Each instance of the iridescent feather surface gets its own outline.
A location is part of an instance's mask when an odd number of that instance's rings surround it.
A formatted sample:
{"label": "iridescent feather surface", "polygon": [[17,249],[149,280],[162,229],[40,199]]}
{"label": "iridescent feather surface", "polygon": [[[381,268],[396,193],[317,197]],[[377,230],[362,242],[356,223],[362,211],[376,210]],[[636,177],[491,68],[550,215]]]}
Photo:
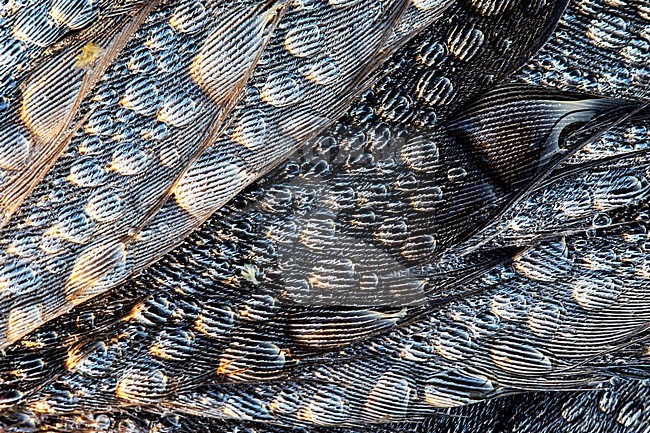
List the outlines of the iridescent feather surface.
{"label": "iridescent feather surface", "polygon": [[158,0],[11,0],[0,3],[0,431],[127,432],[541,432],[650,432],[650,255],[646,247],[650,225],[650,6],[645,0]]}

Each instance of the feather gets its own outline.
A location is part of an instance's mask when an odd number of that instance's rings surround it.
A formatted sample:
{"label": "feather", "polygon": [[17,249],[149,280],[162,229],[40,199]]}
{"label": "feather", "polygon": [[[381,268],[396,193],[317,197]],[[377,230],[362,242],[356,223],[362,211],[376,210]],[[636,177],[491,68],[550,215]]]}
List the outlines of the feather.
{"label": "feather", "polygon": [[[32,265],[58,245],[39,241],[39,221],[49,221],[47,206],[26,200],[4,233],[0,260],[0,306],[21,299],[3,318],[15,331],[0,356],[0,428],[75,431],[237,431],[248,428],[266,432],[510,431],[644,431],[648,346],[647,187],[647,99],[643,79],[645,64],[635,50],[643,49],[642,26],[647,7],[632,0],[617,10],[603,2],[537,2],[493,1],[392,3],[372,16],[384,23],[381,28],[355,20],[369,10],[365,2],[332,0],[327,3],[296,1],[279,13],[264,52],[245,71],[241,91],[232,96],[198,56],[188,74],[205,95],[228,99],[225,109],[189,130],[182,145],[198,144],[164,177],[130,182],[148,204],[136,212],[131,207],[100,236],[86,236],[84,219],[69,210],[78,194],[56,195],[56,180],[68,175],[103,184],[91,161],[70,145],[31,195],[52,201],[56,217],[68,222],[69,262],[49,261],[43,272]],[[299,59],[318,58],[325,46],[347,55],[366,25],[371,31],[363,65],[350,59],[341,86],[324,83],[327,92],[312,91],[306,114],[284,105],[261,104],[295,95],[266,88],[276,72],[300,74]],[[239,142],[259,135],[257,119],[302,121],[315,114],[323,117],[303,130],[287,129],[242,160],[254,175],[236,186],[234,170],[206,180],[191,172],[205,155],[237,155]],[[208,36],[220,27],[196,29],[198,2],[163,3],[158,10],[184,42],[198,31],[196,50],[206,54],[222,39]],[[557,68],[565,56],[576,61],[577,75],[629,72],[629,87],[614,79],[595,87]],[[87,298],[72,308],[54,282],[72,275]],[[112,118],[92,118],[93,97],[80,104],[79,119],[89,112],[93,133],[80,129],[72,143],[111,125]],[[151,95],[145,86],[132,86],[125,112],[146,109]],[[104,192],[90,198],[85,206],[99,216],[116,205]],[[172,207],[196,217],[189,225],[149,226],[168,219]],[[247,14],[227,14],[243,2],[213,4],[222,13],[220,23],[247,21]],[[169,33],[138,31],[133,38],[146,38],[149,50],[168,41]],[[329,39],[321,42],[311,23],[300,25],[299,18],[323,17]],[[132,56],[115,70],[147,67],[146,57]],[[138,160],[124,155],[115,164],[138,171]],[[105,79],[118,85],[127,78],[109,70]],[[89,157],[102,141],[83,141]],[[134,116],[122,118],[125,129],[139,124]],[[225,167],[219,158],[201,174]],[[155,13],[144,22],[143,28],[163,18]],[[351,46],[331,35],[340,30]],[[274,60],[290,51],[289,64]],[[322,79],[312,67],[306,78]],[[217,189],[195,187],[216,181]],[[123,284],[131,272],[143,274]],[[245,117],[252,105],[261,112]],[[231,191],[215,202],[206,199]],[[131,252],[140,262],[125,260]]]}
{"label": "feather", "polygon": [[[30,56],[42,54],[44,49],[71,30],[70,25],[83,27],[93,24],[78,35],[71,35],[49,49],[55,52],[43,61],[35,61],[13,66],[24,73],[13,78],[20,81],[20,94],[13,95],[13,103],[7,108],[0,125],[3,141],[0,145],[0,167],[6,180],[0,188],[0,228],[6,225],[28,194],[32,191],[55,162],[80,125],[75,119],[75,115],[82,101],[115,59],[133,33],[151,11],[156,2],[145,5],[134,2],[130,7],[110,5],[100,5],[101,12],[113,15],[106,20],[92,22],[97,13],[90,2],[80,1],[77,5],[64,2],[53,3],[48,13],[56,22],[59,17],[61,30],[51,35],[49,30],[36,26],[29,31],[35,35],[27,39],[23,33],[18,38],[31,49]],[[51,22],[41,13],[26,9],[18,23],[30,20]],[[36,41],[47,34],[48,45]]]}

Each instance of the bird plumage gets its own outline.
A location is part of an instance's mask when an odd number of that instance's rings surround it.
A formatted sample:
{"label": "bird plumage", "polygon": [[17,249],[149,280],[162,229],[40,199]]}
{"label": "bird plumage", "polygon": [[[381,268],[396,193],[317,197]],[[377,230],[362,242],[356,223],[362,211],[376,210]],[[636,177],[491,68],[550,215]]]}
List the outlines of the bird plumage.
{"label": "bird plumage", "polygon": [[[0,365],[1,427],[9,431],[240,431],[332,430],[369,431],[644,431],[649,319],[647,252],[647,82],[647,5],[631,1],[619,9],[598,2],[436,1],[329,1],[225,2],[97,3],[96,20],[124,19],[127,25],[152,8],[92,86],[62,128],[79,127],[47,162],[51,167],[2,229],[0,282],[4,348]],[[53,1],[48,12],[83,11],[82,2]],[[17,80],[26,83],[46,69],[36,59]],[[53,44],[79,47],[83,31]],[[10,114],[23,99],[15,92],[5,110]],[[52,57],[47,47],[36,46],[34,59]],[[15,128],[19,121],[8,115],[3,122]],[[10,169],[18,177],[37,173]]]}

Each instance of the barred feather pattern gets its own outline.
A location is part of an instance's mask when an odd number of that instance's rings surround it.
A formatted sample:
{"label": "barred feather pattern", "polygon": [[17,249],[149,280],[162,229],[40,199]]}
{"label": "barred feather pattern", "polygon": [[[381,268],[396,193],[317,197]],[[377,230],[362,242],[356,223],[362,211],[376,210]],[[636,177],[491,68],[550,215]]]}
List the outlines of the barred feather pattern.
{"label": "barred feather pattern", "polygon": [[0,210],[0,427],[3,431],[264,432],[528,432],[650,432],[649,381],[650,261],[646,247],[650,188],[647,147],[650,142],[648,38],[650,10],[644,1],[390,0],[378,2],[331,0],[266,1],[214,0],[111,1],[53,0],[0,4],[0,83]]}

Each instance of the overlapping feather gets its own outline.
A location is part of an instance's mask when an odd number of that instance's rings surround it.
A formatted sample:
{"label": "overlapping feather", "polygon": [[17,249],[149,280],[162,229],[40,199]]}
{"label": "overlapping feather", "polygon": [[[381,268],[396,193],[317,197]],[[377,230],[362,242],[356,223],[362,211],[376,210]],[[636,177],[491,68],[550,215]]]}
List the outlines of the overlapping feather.
{"label": "overlapping feather", "polygon": [[[496,428],[490,419],[511,410],[525,418],[528,408],[503,401],[511,393],[604,388],[628,375],[620,390],[601,391],[597,410],[590,393],[567,394],[564,402],[537,393],[527,400],[541,408],[536,431],[578,431],[582,428],[635,431],[644,429],[643,387],[632,380],[647,377],[648,276],[647,259],[647,99],[642,31],[648,8],[630,1],[620,13],[596,2],[566,7],[564,2],[471,1],[465,2],[298,2],[214,2],[200,14],[196,2],[163,2],[144,22],[82,103],[55,131],[68,129],[74,114],[81,127],[58,159],[55,151],[46,160],[54,165],[3,230],[1,282],[5,348],[0,365],[0,403],[6,428],[74,430],[228,431],[253,420],[262,431],[414,421],[444,413],[471,417],[455,424],[458,431],[485,431],[525,423],[516,420]],[[544,62],[557,58],[569,32],[574,35],[576,69],[565,80]],[[597,88],[582,86],[586,65],[601,73],[618,60],[614,74],[633,74],[624,89],[615,79]],[[555,36],[518,77],[529,84],[499,85],[543,44],[563,16]],[[401,428],[435,431],[455,419],[432,418],[421,424],[371,427],[373,432]],[[169,254],[165,254],[215,211],[215,215]],[[380,66],[400,45],[419,32],[423,33]],[[497,397],[496,404],[453,409]],[[132,282],[121,282],[164,256]],[[600,13],[587,24],[583,16],[589,7]],[[262,180],[229,201],[234,194],[260,176]],[[321,131],[320,135],[281,162],[294,149]],[[623,401],[608,405],[610,391]],[[156,141],[156,149],[134,144]],[[256,28],[248,40],[240,34]]]}

